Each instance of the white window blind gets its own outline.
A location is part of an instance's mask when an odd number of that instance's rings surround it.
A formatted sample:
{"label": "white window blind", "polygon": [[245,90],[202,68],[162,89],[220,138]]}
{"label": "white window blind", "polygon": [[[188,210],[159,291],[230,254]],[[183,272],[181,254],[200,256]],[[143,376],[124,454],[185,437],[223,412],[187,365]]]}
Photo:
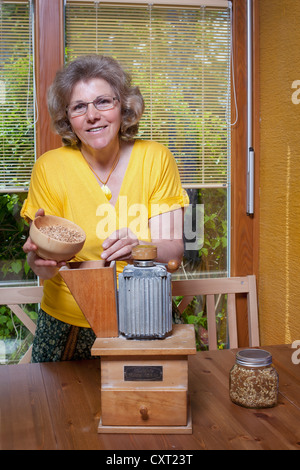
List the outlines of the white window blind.
{"label": "white window blind", "polygon": [[109,4],[67,1],[66,6],[66,61],[70,61],[80,54],[95,53],[110,55],[117,59],[131,72],[134,84],[139,86],[144,97],[146,105],[146,110],[140,125],[139,136],[144,139],[152,139],[164,143],[173,153],[177,161],[183,184],[187,187],[210,187],[227,186],[229,179],[230,155],[230,108],[231,87],[230,82],[231,16],[229,7],[190,6],[158,5],[113,3]]}
{"label": "white window blind", "polygon": [[33,79],[32,48],[32,6],[30,1],[9,1],[0,0],[0,192],[24,191],[28,189],[32,168],[35,158],[34,132]]}

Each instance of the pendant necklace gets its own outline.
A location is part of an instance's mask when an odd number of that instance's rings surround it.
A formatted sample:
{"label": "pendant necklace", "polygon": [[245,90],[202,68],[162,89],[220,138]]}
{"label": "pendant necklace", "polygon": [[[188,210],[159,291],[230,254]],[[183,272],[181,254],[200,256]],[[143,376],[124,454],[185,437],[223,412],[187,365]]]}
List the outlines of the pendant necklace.
{"label": "pendant necklace", "polygon": [[103,191],[108,201],[112,198],[112,194],[111,191],[107,185],[108,182],[110,177],[117,165],[119,161],[120,155],[120,150],[119,150],[114,161],[108,176],[105,181],[102,181],[98,175],[96,173],[88,162],[87,162],[89,167],[96,177],[100,182],[102,184],[101,188]]}

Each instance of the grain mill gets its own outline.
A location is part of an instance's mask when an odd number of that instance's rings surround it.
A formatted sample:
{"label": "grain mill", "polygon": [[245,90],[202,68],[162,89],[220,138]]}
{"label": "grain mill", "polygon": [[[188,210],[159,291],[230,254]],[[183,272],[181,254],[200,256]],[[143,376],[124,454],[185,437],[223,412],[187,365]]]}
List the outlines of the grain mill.
{"label": "grain mill", "polygon": [[[156,248],[152,246],[138,246],[133,252],[134,265],[128,265],[119,276],[119,290],[117,290],[115,262],[104,266],[95,261],[90,261],[85,264],[69,264],[59,270],[62,276],[97,337],[92,348],[92,356],[100,356],[101,372],[101,417],[98,428],[98,433],[181,433],[192,433],[191,412],[188,397],[188,356],[196,353],[194,325],[172,324],[172,306],[171,275],[166,266],[155,262]],[[174,270],[174,264],[169,262],[169,269]]]}

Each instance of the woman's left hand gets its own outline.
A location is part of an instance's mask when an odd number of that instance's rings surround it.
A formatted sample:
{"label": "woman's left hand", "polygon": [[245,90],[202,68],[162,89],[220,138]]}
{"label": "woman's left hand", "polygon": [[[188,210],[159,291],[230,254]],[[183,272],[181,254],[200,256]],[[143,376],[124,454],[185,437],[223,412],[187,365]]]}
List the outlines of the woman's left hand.
{"label": "woman's left hand", "polygon": [[102,244],[103,250],[101,258],[107,261],[122,260],[126,260],[131,259],[132,255],[132,248],[140,243],[135,234],[128,228],[123,228],[112,233]]}

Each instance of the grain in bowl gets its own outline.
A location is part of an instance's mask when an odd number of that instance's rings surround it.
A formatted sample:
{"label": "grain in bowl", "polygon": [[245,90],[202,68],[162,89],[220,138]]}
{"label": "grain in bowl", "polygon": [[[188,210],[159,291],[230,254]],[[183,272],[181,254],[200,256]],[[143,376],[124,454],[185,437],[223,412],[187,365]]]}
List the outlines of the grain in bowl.
{"label": "grain in bowl", "polygon": [[75,255],[81,251],[85,242],[86,235],[83,229],[76,224],[66,219],[60,217],[49,215],[34,218],[30,228],[30,238],[37,247],[36,254],[42,258],[59,261],[70,261]]}

